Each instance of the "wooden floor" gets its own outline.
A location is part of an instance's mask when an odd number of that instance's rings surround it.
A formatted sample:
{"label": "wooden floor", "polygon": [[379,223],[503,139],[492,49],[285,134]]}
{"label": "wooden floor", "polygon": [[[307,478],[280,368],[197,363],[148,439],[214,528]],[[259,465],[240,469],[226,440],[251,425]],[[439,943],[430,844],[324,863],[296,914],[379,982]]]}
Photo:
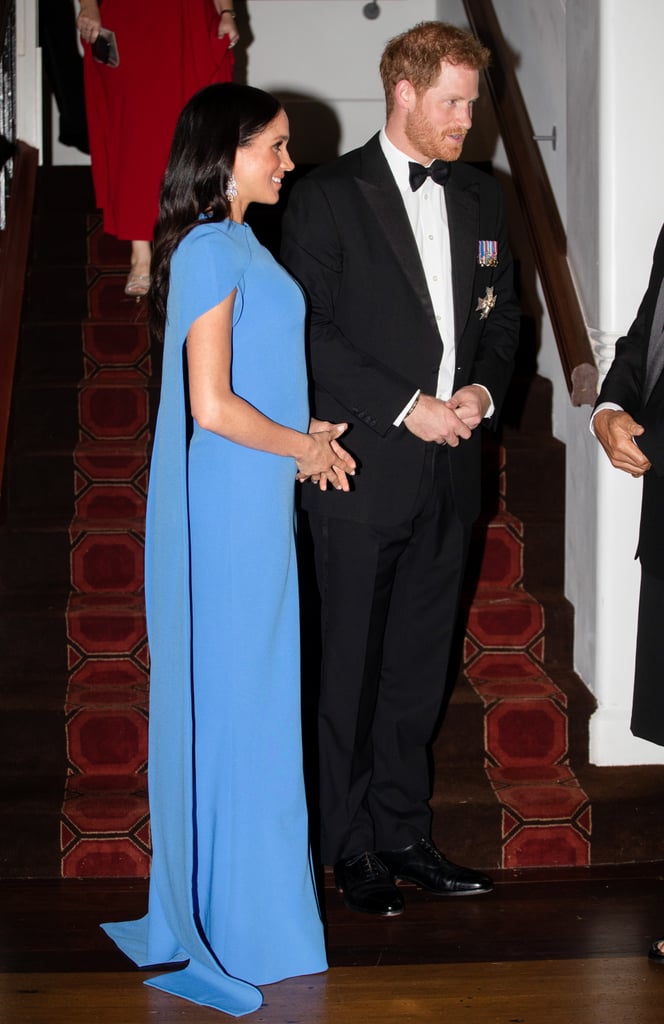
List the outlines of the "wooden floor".
{"label": "wooden floor", "polygon": [[[664,965],[650,964],[645,955],[651,939],[664,934],[664,864],[620,868],[498,874],[495,893],[474,899],[438,899],[404,886],[407,908],[402,917],[385,921],[347,912],[335,891],[325,888],[330,969],[326,974],[290,980],[264,988],[264,1007],[246,1019],[254,1024],[423,1024],[660,1024],[664,1018]],[[143,882],[0,881],[0,1020],[5,1024],[203,1024],[224,1019],[219,1013],[161,993],[139,983],[151,973],[133,970],[98,927],[100,921],[141,915],[146,904]]]}

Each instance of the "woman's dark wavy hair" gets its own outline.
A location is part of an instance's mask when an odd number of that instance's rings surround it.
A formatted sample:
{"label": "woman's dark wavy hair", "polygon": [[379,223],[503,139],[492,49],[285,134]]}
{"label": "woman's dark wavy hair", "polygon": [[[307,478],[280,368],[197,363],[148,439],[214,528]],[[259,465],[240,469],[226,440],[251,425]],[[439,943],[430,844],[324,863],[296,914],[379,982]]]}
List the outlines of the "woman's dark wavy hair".
{"label": "woman's dark wavy hair", "polygon": [[230,216],[230,204],[225,195],[225,190],[234,165],[237,149],[246,145],[276,117],[282,108],[278,100],[260,89],[233,83],[209,85],[194,95],[182,110],[178,120],[160,195],[160,211],[155,230],[149,298],[149,324],[154,337],[163,341],[170,280],[171,257],[180,241],[197,223],[202,212],[211,221],[220,222]]}

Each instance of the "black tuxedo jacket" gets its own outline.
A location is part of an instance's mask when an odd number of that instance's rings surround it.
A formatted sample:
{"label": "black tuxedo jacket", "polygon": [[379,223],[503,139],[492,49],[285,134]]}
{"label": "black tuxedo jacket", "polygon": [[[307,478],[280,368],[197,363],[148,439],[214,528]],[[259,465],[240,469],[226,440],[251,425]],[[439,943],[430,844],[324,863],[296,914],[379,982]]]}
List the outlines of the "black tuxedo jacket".
{"label": "black tuxedo jacket", "polygon": [[645,428],[645,433],[637,438],[638,445],[653,465],[643,478],[643,493],[639,541],[637,554],[645,570],[654,576],[664,580],[664,545],[662,541],[662,524],[664,520],[664,374],[660,375],[648,397],[644,394],[653,321],[659,292],[664,274],[664,228],[662,228],[655,249],[649,284],[635,319],[626,336],[617,341],[614,360],[602,386],[597,404],[607,401],[613,402],[620,406]]}
{"label": "black tuxedo jacket", "polygon": [[[394,421],[417,390],[435,396],[442,346],[419,254],[405,207],[376,135],[364,146],[309,174],[293,190],[284,219],[282,261],[302,284],[310,303],[309,354],[313,385],[313,412],[319,418],[350,423],[343,442],[358,460],[359,468],[350,495],[306,486],[303,493],[304,506],[329,515],[386,524],[407,518],[415,500],[427,445]],[[513,292],[512,266],[499,186],[490,176],[463,164],[454,163],[445,189],[451,246],[456,352],[455,389],[470,382],[486,385],[498,411],[509,383],[517,340],[519,313]],[[478,514],[480,488],[479,431],[450,452],[455,500],[461,518],[468,522]],[[478,241],[496,241],[498,249],[497,267],[482,267],[478,260]],[[476,307],[493,287],[496,305],[484,320]]]}

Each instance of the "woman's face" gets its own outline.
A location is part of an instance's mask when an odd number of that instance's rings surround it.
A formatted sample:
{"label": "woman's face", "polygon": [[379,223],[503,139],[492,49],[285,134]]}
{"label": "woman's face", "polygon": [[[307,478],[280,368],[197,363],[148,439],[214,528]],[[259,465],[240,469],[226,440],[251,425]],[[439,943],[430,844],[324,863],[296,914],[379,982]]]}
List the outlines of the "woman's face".
{"label": "woman's face", "polygon": [[261,133],[257,135],[246,145],[238,148],[233,169],[237,185],[238,195],[231,208],[231,214],[235,220],[242,218],[247,207],[251,203],[275,204],[278,200],[284,174],[293,169],[294,165],[288,153],[289,127],[288,118],[284,111],[280,111]]}

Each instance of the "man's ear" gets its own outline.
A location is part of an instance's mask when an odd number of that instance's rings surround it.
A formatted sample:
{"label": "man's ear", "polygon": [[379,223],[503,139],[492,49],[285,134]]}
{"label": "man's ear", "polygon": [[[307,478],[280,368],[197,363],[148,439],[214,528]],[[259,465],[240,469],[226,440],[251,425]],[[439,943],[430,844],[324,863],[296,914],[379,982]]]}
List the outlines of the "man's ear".
{"label": "man's ear", "polygon": [[415,107],[417,98],[415,89],[411,82],[405,78],[396,83],[394,94],[395,106],[406,111],[412,111]]}

